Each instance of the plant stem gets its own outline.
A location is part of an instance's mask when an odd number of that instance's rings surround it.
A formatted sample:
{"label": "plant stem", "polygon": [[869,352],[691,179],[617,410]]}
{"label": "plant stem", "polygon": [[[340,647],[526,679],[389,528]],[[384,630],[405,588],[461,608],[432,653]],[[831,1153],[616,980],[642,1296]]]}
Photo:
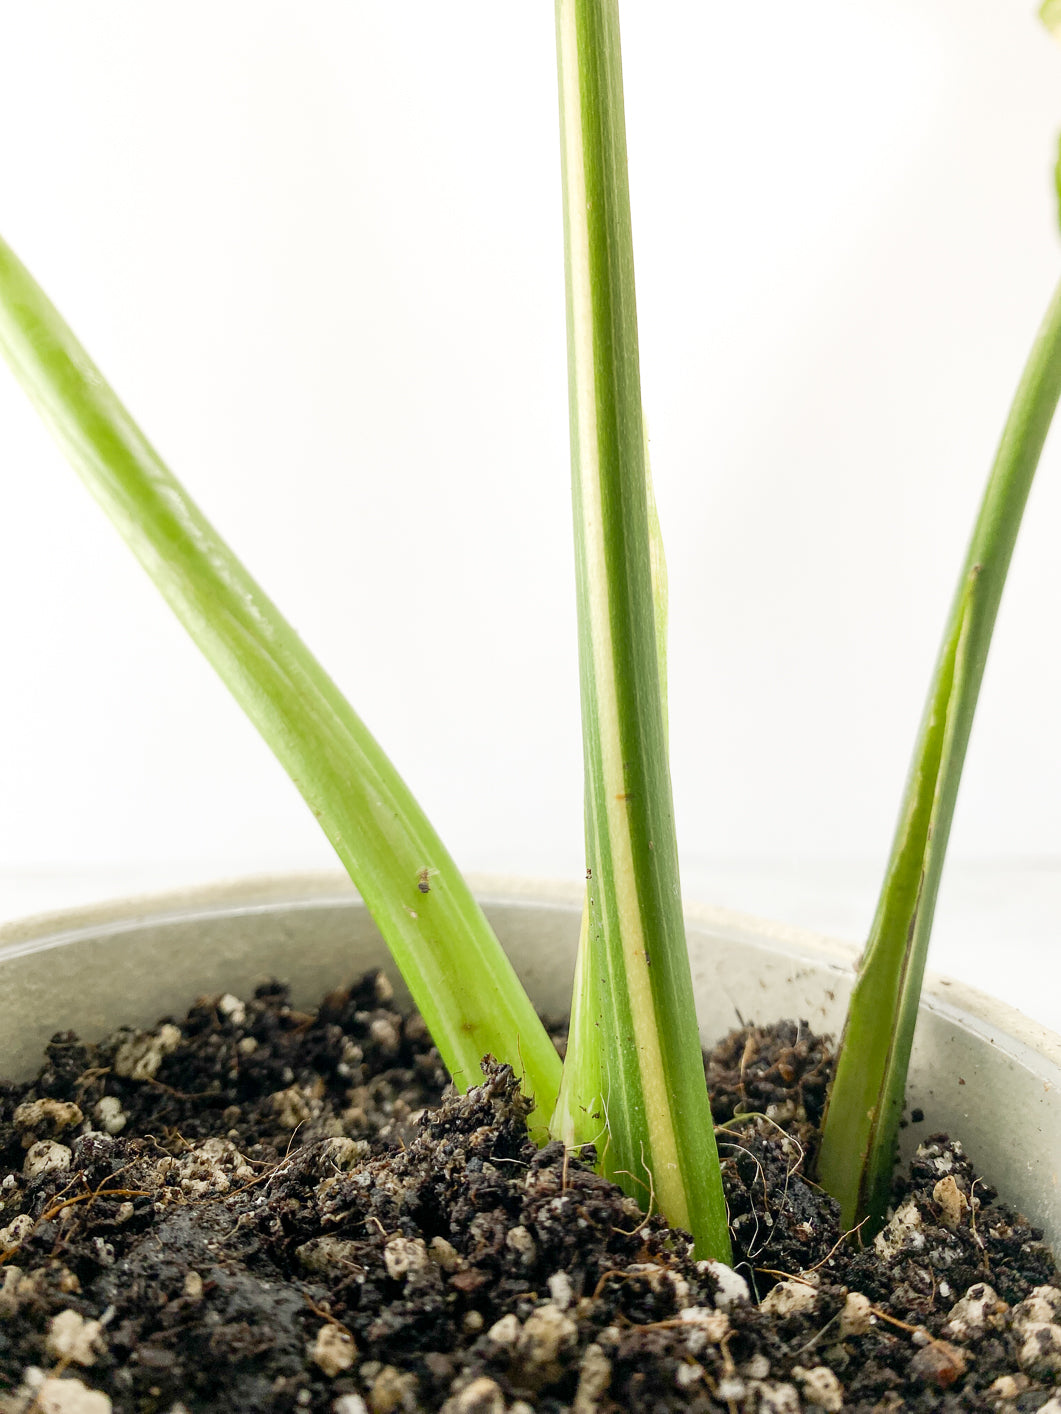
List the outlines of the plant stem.
{"label": "plant stem", "polygon": [[537,1102],[539,1127],[549,1120],[558,1090],[561,1062],[493,932],[441,841],[381,748],[322,668],[161,461],[62,319],[13,252],[0,240],[0,348],[66,454],[187,629],[273,750],[318,819],[373,915],[455,1081],[463,1089],[478,1081],[481,1059],[487,1052],[511,1064]]}
{"label": "plant stem", "polygon": [[[654,613],[618,16],[616,0],[556,0],[564,190],[569,376],[590,904],[567,1080],[563,1120],[585,1115],[589,1131],[601,1129],[593,1116],[602,1108],[609,1129],[602,1166],[644,1204],[654,1200],[671,1223],[692,1231],[700,1255],[729,1259],[728,1231],[696,1019],[683,923]],[[586,1003],[600,1010],[600,1017],[579,1017]]]}
{"label": "plant stem", "polygon": [[1039,330],[1014,399],[985,492],[950,615],[920,729],[880,900],[854,989],[825,1120],[818,1172],[823,1186],[840,1201],[842,1225],[850,1228],[866,1214],[879,1225],[886,1207],[930,931],[960,777],[998,606],[1027,497],[1061,390],[1061,287],[1057,289]]}
{"label": "plant stem", "polygon": [[[601,1042],[598,1032],[603,1010],[595,989],[600,969],[591,965],[589,940],[592,923],[591,888],[586,887],[577,953],[566,1059],[551,1130],[570,1150],[585,1144],[598,1144],[605,1134]],[[645,440],[645,464],[650,552],[650,561],[658,673],[665,746],[668,742],[667,674],[668,581],[665,554],[652,484],[646,433]]]}

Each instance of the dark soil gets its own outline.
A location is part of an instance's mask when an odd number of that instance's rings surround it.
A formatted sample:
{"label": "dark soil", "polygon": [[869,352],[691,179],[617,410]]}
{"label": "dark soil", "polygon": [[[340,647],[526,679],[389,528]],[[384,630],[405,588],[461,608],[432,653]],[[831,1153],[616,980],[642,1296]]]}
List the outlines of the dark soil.
{"label": "dark soil", "polygon": [[483,1084],[461,1099],[443,1094],[446,1078],[420,1018],[396,1013],[386,981],[374,976],[301,1015],[273,985],[245,1004],[228,997],[198,1003],[185,1020],[87,1047],[67,1032],[54,1037],[37,1081],[0,1091],[0,1414],[193,1414],[197,1411],[324,1411],[359,1414],[441,1409],[447,1414],[591,1414],[595,1411],[1006,1411],[1042,1409],[1061,1380],[1061,1280],[1035,1229],[1003,1208],[953,1140],[929,1138],[896,1191],[896,1217],[873,1245],[840,1233],[834,1204],[806,1179],[831,1064],[824,1042],[792,1023],[734,1033],[708,1059],[738,1270],[692,1260],[688,1242],[555,1144],[539,1151],[526,1137],[524,1103],[507,1069],[486,1066]]}

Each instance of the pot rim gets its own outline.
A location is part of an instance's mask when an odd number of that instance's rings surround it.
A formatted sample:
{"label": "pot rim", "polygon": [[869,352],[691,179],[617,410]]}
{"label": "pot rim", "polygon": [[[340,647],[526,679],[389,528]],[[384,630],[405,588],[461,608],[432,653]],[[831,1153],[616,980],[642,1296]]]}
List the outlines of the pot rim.
{"label": "pot rim", "polygon": [[[77,941],[105,930],[116,933],[130,931],[150,922],[192,922],[198,917],[263,913],[282,905],[286,909],[348,906],[361,899],[345,872],[328,870],[240,876],[173,890],[121,897],[100,903],[35,914],[0,926],[0,966],[9,959]],[[1061,1036],[1007,1004],[959,980],[927,970],[920,1007],[950,1019],[959,1017],[994,1047],[1023,1060],[1029,1051],[1061,1067]],[[859,949],[853,944],[805,928],[764,919],[735,910],[701,903],[684,903],[686,922],[715,934],[779,950],[797,960],[802,958],[851,976],[855,971]],[[543,904],[579,912],[583,896],[582,885],[568,880],[474,872],[465,876],[480,902],[532,907]]]}

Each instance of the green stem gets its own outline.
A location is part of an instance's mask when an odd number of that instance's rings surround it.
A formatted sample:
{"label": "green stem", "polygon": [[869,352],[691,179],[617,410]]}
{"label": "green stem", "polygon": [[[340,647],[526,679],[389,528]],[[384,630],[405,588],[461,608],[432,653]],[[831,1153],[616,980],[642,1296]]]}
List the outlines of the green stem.
{"label": "green stem", "polygon": [[824,1125],[818,1172],[824,1187],[840,1201],[842,1223],[849,1228],[864,1215],[879,1225],[886,1207],[930,931],[960,777],[997,610],[1027,497],[1061,390],[1061,290],[1059,286],[1042,323],[1015,396],[981,506],[947,626],[921,726],[880,900],[853,994]]}
{"label": "green stem", "polygon": [[[593,1117],[602,1107],[608,1127],[602,1166],[642,1202],[654,1201],[673,1224],[691,1230],[701,1255],[729,1258],[726,1216],[696,1020],[681,904],[652,581],[650,521],[642,417],[618,13],[616,0],[556,0],[565,214],[569,374],[590,905],[561,1123],[582,1115],[587,1131],[600,1125]],[[599,1009],[599,1017],[585,1017],[586,1005]]]}
{"label": "green stem", "polygon": [[478,1081],[480,1060],[487,1052],[512,1064],[537,1102],[539,1126],[550,1116],[559,1086],[560,1060],[504,953],[446,849],[379,745],[284,618],[253,580],[159,458],[59,315],[13,252],[0,240],[0,348],[66,454],[187,629],[278,757],[335,847],[383,934],[452,1076],[462,1089]]}

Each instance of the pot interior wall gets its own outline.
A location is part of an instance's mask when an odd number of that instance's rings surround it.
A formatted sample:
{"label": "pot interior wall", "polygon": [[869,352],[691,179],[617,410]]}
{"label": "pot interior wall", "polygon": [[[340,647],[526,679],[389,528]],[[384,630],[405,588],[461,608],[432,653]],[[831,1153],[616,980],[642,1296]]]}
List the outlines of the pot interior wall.
{"label": "pot interior wall", "polygon": [[[295,1005],[311,1007],[329,990],[370,967],[383,967],[402,990],[382,940],[356,896],[330,879],[203,891],[194,898],[145,903],[8,927],[0,936],[0,1077],[24,1080],[36,1070],[44,1045],[56,1031],[72,1029],[94,1040],[121,1024],[149,1026],[165,1015],[180,1015],[196,997],[228,991],[245,995],[269,977],[291,984]],[[1042,1226],[1055,1248],[1061,1245],[1061,1042],[965,988],[935,979],[922,1004],[908,1096],[909,1109],[923,1111],[924,1120],[903,1130],[906,1151],[932,1132],[946,1130],[962,1139],[974,1163],[1010,1203]],[[690,920],[690,948],[703,1036],[709,1042],[743,1022],[795,1017],[819,1031],[839,1033],[852,979],[850,951],[824,940],[730,915],[696,910]],[[487,913],[540,1010],[556,1018],[567,1011],[580,908],[575,896],[538,902],[532,894],[488,889],[481,894]]]}

